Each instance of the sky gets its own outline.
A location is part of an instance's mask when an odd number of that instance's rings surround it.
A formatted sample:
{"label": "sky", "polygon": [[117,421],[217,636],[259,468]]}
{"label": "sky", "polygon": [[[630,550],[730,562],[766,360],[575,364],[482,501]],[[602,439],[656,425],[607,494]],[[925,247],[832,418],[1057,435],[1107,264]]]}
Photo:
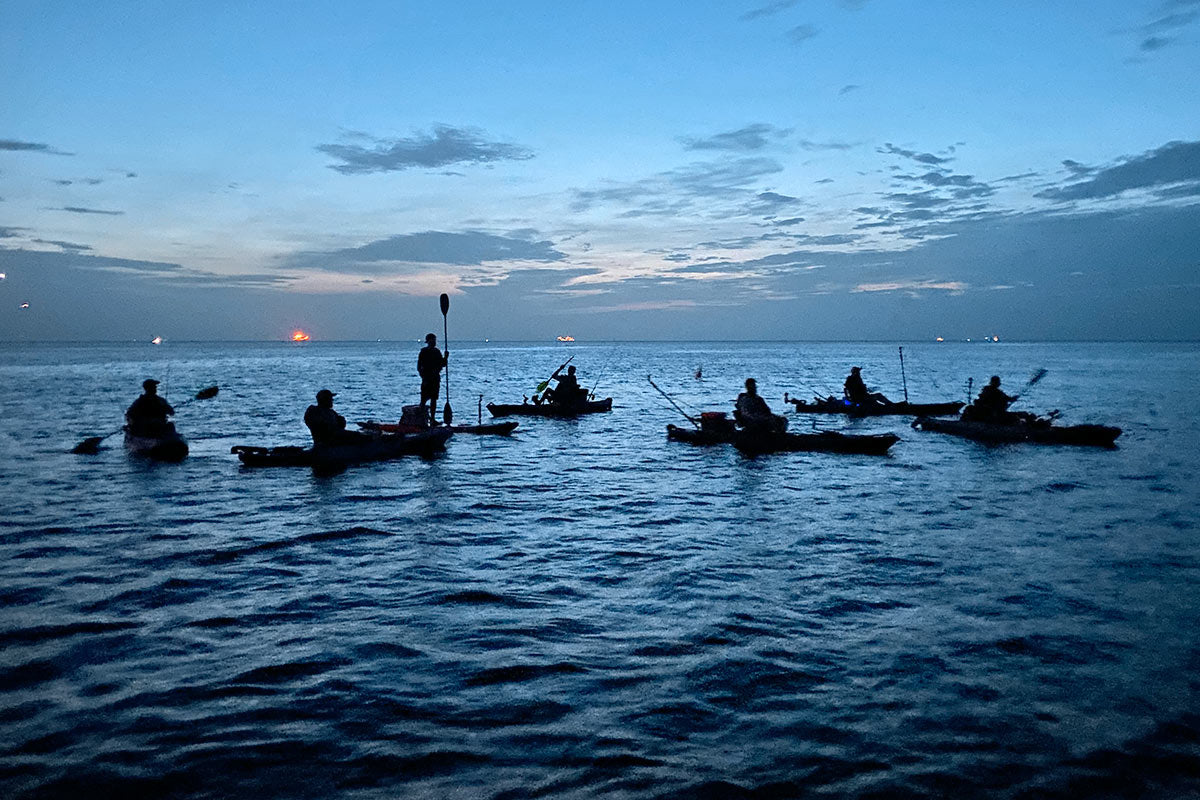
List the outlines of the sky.
{"label": "sky", "polygon": [[437,296],[450,294],[452,336],[474,339],[911,340],[997,336],[1005,340],[1200,339],[1200,0],[993,3],[883,0],[708,0],[587,3],[533,2],[182,3],[0,1],[0,340],[282,340],[300,328],[317,340],[417,340],[442,323]]}

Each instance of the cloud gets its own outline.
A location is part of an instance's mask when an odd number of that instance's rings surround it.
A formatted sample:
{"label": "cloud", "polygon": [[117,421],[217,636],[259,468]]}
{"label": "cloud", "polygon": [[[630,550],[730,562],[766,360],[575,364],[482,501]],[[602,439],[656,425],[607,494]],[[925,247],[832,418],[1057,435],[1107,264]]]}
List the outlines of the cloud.
{"label": "cloud", "polygon": [[1079,174],[1092,174],[1089,180],[1044,190],[1034,196],[1061,202],[1075,200],[1099,199],[1113,197],[1127,191],[1141,189],[1164,189],[1173,185],[1200,181],[1200,141],[1187,142],[1172,141],[1142,155],[1127,158],[1114,166]]}
{"label": "cloud", "polygon": [[762,192],[757,194],[751,202],[747,204],[746,211],[751,214],[760,215],[773,215],[794,208],[802,203],[798,198],[773,192]]}
{"label": "cloud", "polygon": [[752,20],[774,15],[795,5],[798,0],[775,0],[777,1],[751,10],[743,14],[739,19],[746,21]]}
{"label": "cloud", "polygon": [[429,133],[417,132],[409,138],[381,139],[358,134],[355,138],[367,138],[372,144],[368,146],[347,143],[318,145],[316,149],[343,162],[329,166],[332,169],[346,175],[398,171],[414,168],[434,168],[460,164],[480,164],[531,159],[535,155],[530,149],[516,144],[488,140],[483,132],[474,128],[459,128],[437,124]]}
{"label": "cloud", "polygon": [[809,151],[823,151],[830,150],[843,151],[852,149],[855,145],[853,143],[841,142],[817,142],[805,139],[801,139],[797,143],[800,148]]}
{"label": "cloud", "polygon": [[778,161],[763,156],[704,162],[695,162],[636,182],[610,184],[597,189],[574,190],[570,209],[579,213],[606,204],[623,204],[636,206],[621,215],[626,217],[659,216],[692,212],[697,198],[712,201],[745,199],[750,186],[764,176],[781,172],[784,168]]}
{"label": "cloud", "polygon": [[1192,23],[1200,16],[1200,3],[1195,0],[1172,0],[1160,7],[1157,16],[1149,22],[1141,26],[1136,31],[1142,38],[1138,48],[1145,54],[1163,49],[1174,42],[1179,31]]}
{"label": "cloud", "polygon": [[844,96],[860,89],[862,87],[856,84],[847,84],[840,89],[838,93],[839,96]]}
{"label": "cloud", "polygon": [[75,154],[54,149],[50,146],[46,144],[7,139],[0,139],[0,151],[14,151],[39,152],[57,155],[72,156]]}
{"label": "cloud", "polygon": [[908,280],[906,281],[894,281],[878,283],[865,283],[857,285],[851,289],[852,293],[905,291],[909,292],[926,291],[946,291],[954,293],[961,293],[967,290],[968,284],[960,281],[916,280]]}
{"label": "cloud", "polygon": [[716,134],[707,138],[681,137],[679,140],[687,150],[716,150],[746,152],[758,151],[766,148],[775,142],[784,139],[791,131],[777,128],[769,124],[758,123],[749,125],[737,130]]}
{"label": "cloud", "polygon": [[810,24],[801,24],[788,31],[787,36],[792,43],[799,45],[815,37],[820,31]]}
{"label": "cloud", "polygon": [[35,243],[50,245],[57,247],[65,251],[71,251],[76,252],[89,251],[93,249],[91,246],[78,244],[57,240],[48,240],[39,238],[31,240]]}
{"label": "cloud", "polygon": [[951,158],[940,157],[930,153],[922,153],[897,147],[891,143],[886,143],[883,147],[878,149],[877,152],[888,154],[898,155],[915,161],[919,163],[937,166],[951,162]]}
{"label": "cloud", "polygon": [[125,215],[125,211],[118,211],[97,209],[93,209],[84,207],[70,206],[51,209],[49,210],[59,210],[77,214],[112,215],[110,216]]}
{"label": "cloud", "polygon": [[22,234],[18,233],[27,229],[20,227],[0,226],[0,238],[14,238]]}
{"label": "cloud", "polygon": [[566,259],[565,254],[555,249],[551,242],[524,236],[500,236],[477,231],[459,232],[426,231],[419,233],[396,235],[357,247],[321,252],[302,252],[285,259],[284,266],[291,269],[316,269],[344,273],[396,273],[399,265],[425,265],[480,266],[486,263],[507,262],[560,262]]}

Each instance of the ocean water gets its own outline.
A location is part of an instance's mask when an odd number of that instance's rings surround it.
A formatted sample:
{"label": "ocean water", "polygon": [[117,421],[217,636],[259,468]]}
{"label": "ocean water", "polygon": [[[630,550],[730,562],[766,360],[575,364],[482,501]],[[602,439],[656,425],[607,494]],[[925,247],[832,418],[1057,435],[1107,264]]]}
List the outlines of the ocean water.
{"label": "ocean water", "polygon": [[[304,444],[303,412],[318,388],[331,387],[346,418],[394,420],[417,396],[416,343],[0,345],[0,797],[695,798],[882,797],[1200,797],[1200,347],[1193,344],[905,344],[905,378],[913,402],[958,399],[996,373],[1013,392],[1039,367],[1049,370],[1019,407],[1123,428],[1116,450],[1018,445],[994,447],[911,429],[904,417],[855,421],[788,414],[792,430],[895,431],[902,439],[886,457],[794,453],[747,459],[728,447],[698,448],[665,440],[664,425],[683,420],[645,381],[648,374],[690,411],[728,409],[747,376],[779,412],[785,390],[800,398],[837,390],[851,365],[862,365],[868,384],[896,399],[904,393],[896,345],[745,343],[452,344],[449,381],[456,421],[475,421],[480,401],[518,401],[568,356],[614,411],[570,421],[523,419],[514,437],[455,437],[441,456],[356,466],[331,476],[298,469],[245,470],[229,452],[231,444]],[[146,376],[160,379],[193,452],[181,465],[151,465],[127,457],[117,435],[94,457],[67,452],[81,437],[114,431]],[[221,393],[209,401],[181,402],[213,383]]]}

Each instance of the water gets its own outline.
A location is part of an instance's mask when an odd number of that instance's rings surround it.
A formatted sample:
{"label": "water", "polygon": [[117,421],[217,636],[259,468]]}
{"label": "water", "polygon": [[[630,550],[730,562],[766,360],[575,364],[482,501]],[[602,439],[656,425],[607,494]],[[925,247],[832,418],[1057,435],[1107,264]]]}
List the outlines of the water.
{"label": "water", "polygon": [[[567,798],[869,796],[944,797],[1200,796],[1200,634],[1197,629],[1200,432],[1200,349],[1190,344],[914,344],[904,347],[912,401],[956,400],[995,372],[1012,392],[1039,366],[1050,371],[1029,393],[1026,409],[1062,409],[1064,421],[1112,423],[1125,429],[1117,450],[983,445],[908,428],[907,419],[815,420],[820,427],[901,435],[888,458],[792,453],[747,460],[732,450],[667,443],[663,426],[683,420],[646,383],[647,374],[693,409],[727,409],[747,375],[780,412],[784,390],[801,397],[837,388],[851,364],[894,399],[903,394],[895,346],[853,344],[456,344],[449,373],[456,419],[474,421],[479,400],[516,401],[571,353],[583,383],[617,399],[612,413],[572,421],[524,420],[513,439],[456,437],[442,456],[359,466],[329,477],[301,469],[243,470],[230,445],[304,443],[301,415],[318,387],[332,388],[347,419],[394,419],[417,395],[416,344],[5,345],[0,352],[0,501],[0,795],[7,797],[310,797]],[[180,465],[147,465],[126,458],[117,436],[95,457],[67,453],[81,437],[111,431],[147,376],[158,377],[174,403],[215,382],[219,397],[189,403],[176,418],[193,451]],[[789,413],[793,431],[814,421]]]}

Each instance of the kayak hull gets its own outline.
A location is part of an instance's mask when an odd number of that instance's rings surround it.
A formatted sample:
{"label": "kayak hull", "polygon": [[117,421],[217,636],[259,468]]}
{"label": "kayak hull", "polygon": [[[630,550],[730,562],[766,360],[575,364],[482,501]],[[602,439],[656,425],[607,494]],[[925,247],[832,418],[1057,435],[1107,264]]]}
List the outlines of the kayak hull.
{"label": "kayak hull", "polygon": [[737,433],[733,441],[738,450],[747,455],[757,455],[780,452],[822,452],[865,455],[885,455],[893,444],[899,441],[899,437],[892,433],[855,435],[828,431],[814,434],[750,432],[744,430]]}
{"label": "kayak hull", "polygon": [[[509,435],[519,426],[519,422],[513,421],[480,424],[474,425],[449,425],[447,429],[456,434],[487,435]],[[418,433],[428,429],[419,426],[402,423],[378,423],[371,421],[357,423],[359,427],[366,431],[384,433]]]}
{"label": "kayak hull", "polygon": [[900,438],[892,434],[854,435],[833,432],[824,432],[812,434],[751,432],[742,430],[732,432],[682,428],[674,425],[667,425],[668,439],[703,446],[731,443],[740,451],[750,456],[778,452],[822,452],[873,455],[884,455]]}
{"label": "kayak hull", "polygon": [[607,412],[611,410],[612,404],[612,397],[596,401],[588,401],[580,405],[560,406],[552,403],[536,404],[525,403],[519,404],[500,404],[490,403],[486,406],[493,417],[512,416],[528,416],[562,418],[572,418],[584,414]]}
{"label": "kayak hull", "polygon": [[237,454],[242,464],[248,467],[294,467],[337,468],[354,464],[393,459],[408,455],[431,455],[444,449],[446,440],[453,434],[447,429],[434,429],[426,432],[413,434],[386,434],[375,437],[370,441],[362,444],[328,445],[308,447],[289,446],[275,447],[262,447],[238,445],[231,448],[231,452]]}
{"label": "kayak hull", "polygon": [[1049,444],[1114,448],[1116,439],[1122,432],[1120,428],[1093,424],[1066,426],[1054,426],[1050,424],[1024,423],[1005,425],[974,421],[935,419],[922,417],[912,422],[912,427],[920,430],[944,433],[991,444],[1022,443]]}
{"label": "kayak hull", "polygon": [[797,413],[839,414],[856,417],[892,415],[905,415],[935,417],[958,414],[964,404],[960,402],[930,403],[923,404],[902,402],[886,405],[882,404],[868,405],[855,404],[834,398],[821,399],[810,402],[794,398],[788,398]]}
{"label": "kayak hull", "polygon": [[155,437],[133,435],[129,431],[125,431],[124,445],[130,455],[155,461],[172,462],[179,462],[185,459],[189,452],[188,444],[179,434],[173,431],[167,434]]}
{"label": "kayak hull", "polygon": [[704,446],[732,443],[734,436],[732,432],[679,427],[672,424],[667,424],[667,436],[669,440]]}

